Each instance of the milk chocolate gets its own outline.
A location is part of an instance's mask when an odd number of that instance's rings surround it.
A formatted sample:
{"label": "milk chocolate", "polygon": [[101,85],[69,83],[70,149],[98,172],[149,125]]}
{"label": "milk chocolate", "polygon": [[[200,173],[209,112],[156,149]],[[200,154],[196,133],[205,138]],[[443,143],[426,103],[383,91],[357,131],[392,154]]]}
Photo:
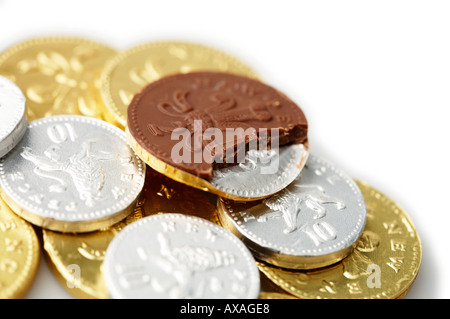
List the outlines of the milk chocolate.
{"label": "milk chocolate", "polygon": [[[213,169],[221,165],[230,165],[229,153],[236,158],[238,146],[247,146],[250,142],[266,138],[270,148],[271,140],[271,129],[279,129],[279,146],[291,143],[307,143],[308,124],[304,114],[300,107],[278,90],[260,82],[243,76],[217,72],[194,72],[192,73],[170,75],[149,84],[134,96],[128,108],[127,124],[130,133],[140,146],[151,155],[165,163],[209,181],[213,175]],[[212,129],[221,130],[223,138],[207,137],[205,133]],[[182,130],[189,135],[187,148],[180,149],[180,143],[183,143]],[[228,137],[231,129],[238,133],[238,128],[246,134]],[[201,155],[209,152],[210,158]],[[178,152],[172,152],[177,145]],[[199,140],[197,145],[195,139]]]}

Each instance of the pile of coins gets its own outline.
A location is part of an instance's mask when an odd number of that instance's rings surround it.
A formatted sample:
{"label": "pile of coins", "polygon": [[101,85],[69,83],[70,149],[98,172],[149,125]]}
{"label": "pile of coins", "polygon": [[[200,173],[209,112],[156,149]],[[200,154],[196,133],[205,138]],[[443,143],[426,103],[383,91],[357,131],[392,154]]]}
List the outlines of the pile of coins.
{"label": "pile of coins", "polygon": [[[268,86],[252,69],[228,54],[200,44],[173,42],[157,42],[140,45],[121,52],[86,39],[55,37],[26,40],[0,53],[0,277],[0,298],[23,298],[33,283],[42,249],[47,263],[62,286],[77,298],[223,298],[246,299],[349,298],[402,298],[408,293],[418,273],[422,256],[420,239],[408,215],[393,201],[367,184],[354,179],[333,163],[310,152],[306,118],[301,109],[280,90]],[[243,139],[196,143],[196,133],[204,134],[208,129],[255,128],[277,134],[251,134]],[[247,150],[240,164],[221,164],[231,146],[260,142],[263,136],[272,144],[265,150]],[[173,150],[187,146],[172,137],[179,131],[187,134],[189,157],[202,156],[205,150],[215,149],[209,161],[176,161]]]}

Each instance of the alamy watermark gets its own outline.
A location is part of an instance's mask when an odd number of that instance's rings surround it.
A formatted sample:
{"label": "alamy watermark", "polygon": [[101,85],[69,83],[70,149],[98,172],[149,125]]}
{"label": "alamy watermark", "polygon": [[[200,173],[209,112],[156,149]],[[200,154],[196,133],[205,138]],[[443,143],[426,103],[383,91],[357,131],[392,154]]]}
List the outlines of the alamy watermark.
{"label": "alamy watermark", "polygon": [[375,264],[369,264],[367,267],[366,272],[370,274],[367,278],[366,283],[368,288],[381,288],[381,270],[379,265]]}
{"label": "alamy watermark", "polygon": [[232,164],[253,165],[254,163],[248,164],[249,154],[260,161],[261,165],[261,174],[273,174],[278,170],[279,164],[279,128],[273,128],[272,129],[262,128],[256,129],[252,127],[244,128],[241,127],[221,129],[213,127],[208,127],[204,129],[202,120],[194,120],[193,129],[181,128],[177,128],[172,131],[171,139],[179,142],[174,145],[171,151],[171,158],[174,163],[203,163]]}
{"label": "alamy watermark", "polygon": [[80,288],[81,286],[81,269],[79,265],[77,264],[71,264],[67,266],[67,270],[70,275],[70,277],[66,282],[66,284],[69,289]]}

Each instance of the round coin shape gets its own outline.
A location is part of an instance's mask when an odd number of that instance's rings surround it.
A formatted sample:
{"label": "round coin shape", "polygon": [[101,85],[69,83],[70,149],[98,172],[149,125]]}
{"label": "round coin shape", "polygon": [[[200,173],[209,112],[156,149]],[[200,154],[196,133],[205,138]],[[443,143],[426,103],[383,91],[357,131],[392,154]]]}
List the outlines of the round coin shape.
{"label": "round coin shape", "polygon": [[67,114],[84,115],[103,119],[102,99],[100,98],[99,83],[100,74],[106,63],[117,53],[114,49],[99,43],[82,38],[62,37],[45,37],[41,38],[34,38],[15,44],[0,54],[0,74],[6,76],[20,87],[27,99],[28,121],[55,115]]}
{"label": "round coin shape", "polygon": [[10,80],[0,75],[0,154],[0,158],[7,154],[10,150],[14,148],[21,139],[25,133],[28,125],[26,113],[26,102],[25,97],[20,89]]}
{"label": "round coin shape", "polygon": [[33,282],[37,272],[40,256],[40,247],[38,238],[32,226],[28,223],[13,213],[4,201],[0,197],[0,295],[0,299],[17,299],[25,297]]}
{"label": "round coin shape", "polygon": [[403,298],[411,288],[418,273],[422,257],[422,248],[419,236],[411,220],[405,211],[391,199],[382,193],[365,183],[356,181],[365,199],[367,208],[367,221],[365,229],[352,253],[339,263],[325,268],[310,271],[290,270],[275,267],[263,262],[258,262],[259,269],[278,286],[297,297],[305,299],[369,299],[390,299]]}
{"label": "round coin shape", "polygon": [[205,219],[181,214],[159,214],[141,219],[125,227],[113,240],[107,250],[104,263],[104,273],[106,285],[112,298],[182,299],[221,299],[225,298],[242,299],[257,299],[260,291],[260,282],[258,269],[252,255],[241,241],[227,230]]}
{"label": "round coin shape", "polygon": [[244,241],[256,258],[277,266],[293,269],[309,269],[323,267],[338,262],[351,253],[365,227],[366,217],[366,206],[361,192],[354,181],[344,172],[332,163],[310,153],[308,161],[298,177],[286,188],[274,195],[261,201],[244,203],[227,200],[222,198],[218,200],[218,206],[219,216],[222,224]]}
{"label": "round coin shape", "polygon": [[108,294],[105,285],[102,271],[102,267],[107,247],[116,234],[127,225],[145,216],[143,210],[143,200],[140,199],[134,208],[133,212],[119,222],[109,227],[96,231],[85,233],[75,233],[59,232],[43,229],[43,246],[47,264],[61,284],[68,292],[77,298],[84,299],[104,299],[108,298]]}
{"label": "round coin shape", "polygon": [[188,185],[209,191],[224,197],[242,200],[253,200],[269,196],[284,188],[299,174],[307,156],[307,122],[301,108],[277,90],[258,81],[242,76],[217,72],[196,72],[165,77],[146,86],[142,91],[135,95],[128,109],[128,120],[127,131],[130,144],[144,161],[156,170]]}
{"label": "round coin shape", "polygon": [[118,54],[105,68],[101,78],[101,92],[103,100],[113,118],[125,128],[127,119],[127,109],[134,95],[141,90],[144,86],[165,76],[178,73],[186,73],[196,71],[218,71],[244,75],[253,78],[258,78],[257,74],[247,66],[235,58],[221,51],[199,44],[183,42],[154,42],[136,46]]}
{"label": "round coin shape", "polygon": [[88,232],[113,225],[125,217],[131,212],[144,185],[146,167],[127,144],[125,133],[118,128],[104,121],[84,116],[70,115],[59,115],[32,121],[24,137],[14,150],[0,160],[0,185],[4,199],[14,211],[29,222],[47,229],[65,232]]}
{"label": "round coin shape", "polygon": [[[123,220],[116,224],[98,231],[86,233],[63,233],[43,229],[43,245],[46,255],[46,260],[56,277],[62,282],[62,286],[70,293],[78,298],[90,298],[107,299],[108,295],[103,278],[102,266],[107,248],[112,239],[127,225],[146,216],[165,213],[179,213],[196,216],[206,219],[219,224],[216,206],[217,199],[209,198],[209,194],[174,181],[162,174],[147,168],[144,189],[132,213]],[[74,265],[79,265],[80,272],[74,272]]]}

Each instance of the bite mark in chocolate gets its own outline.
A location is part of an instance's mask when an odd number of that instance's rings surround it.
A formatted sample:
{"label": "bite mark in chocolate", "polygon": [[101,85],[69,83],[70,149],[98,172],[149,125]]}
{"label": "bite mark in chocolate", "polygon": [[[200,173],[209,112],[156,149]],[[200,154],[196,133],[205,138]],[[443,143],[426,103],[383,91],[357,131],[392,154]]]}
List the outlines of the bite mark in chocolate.
{"label": "bite mark in chocolate", "polygon": [[[300,107],[282,93],[275,89],[258,81],[242,76],[217,72],[195,72],[191,73],[171,75],[151,83],[135,95],[128,109],[128,129],[138,144],[150,154],[165,163],[209,181],[212,177],[214,168],[221,165],[230,165],[224,158],[231,146],[235,151],[241,146],[247,147],[250,142],[261,137],[258,133],[265,128],[269,134],[267,137],[270,145],[270,129],[279,129],[279,146],[291,143],[305,143],[307,139],[308,124],[304,114]],[[196,133],[203,133],[208,129],[219,129],[225,138],[227,129],[238,129],[246,130],[252,127],[257,133],[237,138],[232,141],[223,140],[217,149],[222,149],[214,154],[215,162],[204,160],[196,163],[193,159],[196,151],[201,151],[210,146],[211,140],[202,139],[200,150],[191,149],[191,161],[179,163],[172,158],[172,150],[179,140],[172,140],[172,133],[179,128],[187,129],[190,133],[192,140]],[[195,145],[193,140],[191,146]]]}

